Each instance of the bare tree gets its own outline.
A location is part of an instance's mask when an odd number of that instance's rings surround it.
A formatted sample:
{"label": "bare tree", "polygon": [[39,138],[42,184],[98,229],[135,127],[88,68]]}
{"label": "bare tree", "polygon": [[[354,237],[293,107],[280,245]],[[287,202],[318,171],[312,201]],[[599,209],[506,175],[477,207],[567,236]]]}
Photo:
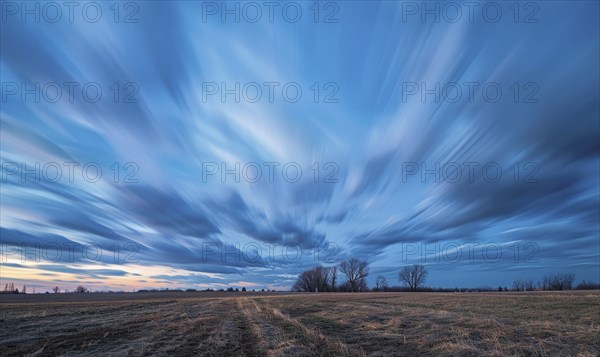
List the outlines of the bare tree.
{"label": "bare tree", "polygon": [[534,284],[532,280],[528,280],[518,279],[513,282],[513,290],[518,291],[530,291],[534,290]]}
{"label": "bare tree", "polygon": [[350,286],[350,290],[353,292],[366,290],[366,278],[368,275],[368,264],[366,261],[362,261],[356,258],[352,258],[346,261],[342,261],[340,264],[340,270],[347,278]]}
{"label": "bare tree", "polygon": [[367,279],[360,279],[358,282],[357,287],[357,291],[360,292],[368,292],[369,290],[366,280]]}
{"label": "bare tree", "polygon": [[542,289],[547,290],[568,290],[572,289],[575,278],[575,273],[566,273],[564,274],[560,274],[548,275],[544,276],[543,281],[541,285]]}
{"label": "bare tree", "polygon": [[600,289],[600,284],[595,283],[591,281],[587,282],[589,281],[582,280],[575,288],[575,289],[580,290],[596,290]]}
{"label": "bare tree", "polygon": [[413,265],[404,267],[399,273],[399,281],[407,285],[412,291],[416,291],[418,287],[424,283],[428,274],[425,265]]}
{"label": "bare tree", "polygon": [[562,285],[565,290],[570,290],[572,289],[575,278],[575,274],[573,273],[568,273],[566,274],[562,274],[561,278],[562,282]]}
{"label": "bare tree", "polygon": [[77,286],[76,290],[74,291],[77,293],[85,293],[90,291],[86,288],[82,286]]}
{"label": "bare tree", "polygon": [[512,290],[515,291],[524,291],[524,285],[523,287],[524,281],[520,279],[517,280],[514,280],[512,286]]}
{"label": "bare tree", "polygon": [[377,276],[375,284],[376,284],[375,289],[377,291],[384,291],[386,290],[388,286],[387,280],[384,276],[378,275],[380,276]]}
{"label": "bare tree", "polygon": [[331,291],[335,292],[336,288],[336,284],[338,271],[337,270],[337,266],[334,266],[330,268],[330,287]]}
{"label": "bare tree", "polygon": [[296,282],[293,287],[293,290],[300,291],[312,292],[327,291],[329,290],[330,272],[331,268],[323,267],[319,265],[319,266],[303,272],[299,275]]}
{"label": "bare tree", "polygon": [[310,292],[314,291],[315,287],[312,277],[312,270],[309,270],[302,272],[298,277],[293,287],[293,290],[298,291],[303,291]]}
{"label": "bare tree", "polygon": [[329,289],[329,280],[330,268],[318,265],[314,269],[314,277],[316,285],[316,291],[322,291],[320,292],[328,291]]}
{"label": "bare tree", "polygon": [[60,292],[60,288],[56,286],[57,287],[55,287],[51,290],[55,293],[59,293]]}

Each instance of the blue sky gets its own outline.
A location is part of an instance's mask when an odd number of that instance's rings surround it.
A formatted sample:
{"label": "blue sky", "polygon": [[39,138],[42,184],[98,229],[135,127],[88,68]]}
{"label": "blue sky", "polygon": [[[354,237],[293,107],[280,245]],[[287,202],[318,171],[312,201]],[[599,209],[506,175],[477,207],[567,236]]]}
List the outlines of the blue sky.
{"label": "blue sky", "polygon": [[578,280],[600,281],[599,6],[597,2],[549,2],[512,4],[483,2],[471,9],[461,2],[453,7],[441,2],[320,2],[276,2],[272,9],[255,2],[147,2],[78,4],[71,13],[63,3],[51,8],[44,3],[3,3],[1,30],[1,149],[2,171],[1,202],[2,283],[15,281],[44,290],[56,285],[67,289],[82,284],[95,290],[194,287],[290,288],[299,272],[316,264],[331,265],[352,256],[370,261],[370,284],[380,274],[396,285],[398,270],[406,264],[423,263],[429,267],[428,286],[509,286],[515,278],[538,280],[547,273],[575,272]]}

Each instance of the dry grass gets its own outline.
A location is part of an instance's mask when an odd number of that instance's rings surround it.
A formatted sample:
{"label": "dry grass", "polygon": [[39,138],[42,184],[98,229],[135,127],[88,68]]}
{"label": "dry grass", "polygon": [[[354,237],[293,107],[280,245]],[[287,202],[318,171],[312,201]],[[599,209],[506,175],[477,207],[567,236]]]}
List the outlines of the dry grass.
{"label": "dry grass", "polygon": [[75,295],[52,298],[43,295],[16,299],[3,299],[1,305],[0,355],[175,355],[236,356],[415,356],[599,356],[600,347],[600,293],[580,292],[559,293],[414,293],[310,294],[275,295],[242,293],[220,294],[195,293],[138,295],[130,294],[120,296],[93,294]]}

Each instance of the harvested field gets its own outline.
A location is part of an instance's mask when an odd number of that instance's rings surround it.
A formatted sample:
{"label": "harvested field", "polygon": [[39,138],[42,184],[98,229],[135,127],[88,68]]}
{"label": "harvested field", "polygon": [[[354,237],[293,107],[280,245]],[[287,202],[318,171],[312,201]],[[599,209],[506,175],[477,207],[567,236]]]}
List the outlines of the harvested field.
{"label": "harvested field", "polygon": [[255,356],[417,356],[598,356],[600,352],[600,292],[581,292],[483,293],[354,293],[292,294],[270,293],[166,293],[17,295],[1,295],[0,356],[37,355],[115,355],[130,356],[153,355]]}

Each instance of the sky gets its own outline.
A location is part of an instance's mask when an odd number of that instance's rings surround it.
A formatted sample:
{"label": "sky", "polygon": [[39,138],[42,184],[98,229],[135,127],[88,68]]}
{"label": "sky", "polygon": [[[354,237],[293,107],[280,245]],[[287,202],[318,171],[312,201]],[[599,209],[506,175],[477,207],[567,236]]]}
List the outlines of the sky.
{"label": "sky", "polygon": [[590,1],[513,2],[397,2],[393,1],[299,2],[239,2],[145,1],[141,2],[2,2],[1,27],[1,150],[2,174],[0,207],[1,285],[12,282],[42,292],[56,286],[69,290],[81,284],[94,290],[205,288],[289,289],[300,272],[317,264],[332,266],[352,256],[369,261],[369,286],[379,274],[398,286],[397,272],[405,265],[424,264],[430,273],[425,285],[437,287],[510,286],[515,279],[541,280],[545,274],[573,272],[579,280],[600,281],[600,74],[599,3]]}

